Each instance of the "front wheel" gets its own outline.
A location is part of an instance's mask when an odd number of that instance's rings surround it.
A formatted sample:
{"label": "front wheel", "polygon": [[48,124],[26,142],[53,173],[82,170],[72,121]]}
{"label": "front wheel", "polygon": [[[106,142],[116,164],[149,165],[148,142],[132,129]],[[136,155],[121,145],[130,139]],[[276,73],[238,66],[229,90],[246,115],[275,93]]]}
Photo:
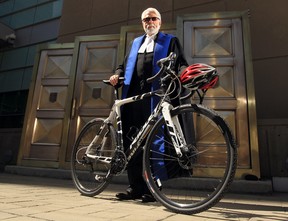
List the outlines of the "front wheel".
{"label": "front wheel", "polygon": [[[110,173],[111,171],[111,163],[113,158],[115,154],[116,144],[116,135],[114,127],[110,125],[104,124],[104,120],[96,118],[86,124],[81,131],[73,147],[71,161],[72,179],[76,187],[80,193],[86,196],[94,196],[102,192],[107,186],[112,176]],[[95,158],[87,157],[86,152],[87,148],[97,134],[102,134],[92,147],[95,151]],[[101,133],[99,132],[102,125],[103,125]]]}
{"label": "front wheel", "polygon": [[204,211],[212,207],[222,198],[223,194],[233,180],[235,173],[237,162],[237,152],[233,137],[229,128],[223,119],[215,112],[201,105],[190,104],[181,106],[171,110],[171,118],[175,117],[179,119],[185,138],[187,145],[183,148],[181,157],[177,155],[171,140],[169,129],[166,125],[163,117],[159,119],[149,134],[146,144],[144,154],[144,177],[151,192],[158,201],[167,208],[177,213],[194,214]]}

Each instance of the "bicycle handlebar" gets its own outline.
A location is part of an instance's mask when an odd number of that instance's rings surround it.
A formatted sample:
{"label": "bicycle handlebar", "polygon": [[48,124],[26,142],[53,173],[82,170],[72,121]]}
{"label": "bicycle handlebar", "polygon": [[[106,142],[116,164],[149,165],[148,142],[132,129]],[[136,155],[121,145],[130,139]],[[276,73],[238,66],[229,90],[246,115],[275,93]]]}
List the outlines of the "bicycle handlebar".
{"label": "bicycle handlebar", "polygon": [[[122,86],[123,81],[124,83],[125,78],[123,77],[119,77],[118,79],[118,83],[114,86],[115,88],[116,89]],[[110,82],[110,80],[103,80],[103,81],[105,84],[113,86]]]}
{"label": "bicycle handlebar", "polygon": [[[176,54],[172,52],[167,57],[163,58],[158,61],[157,60],[157,64],[160,68],[159,72],[155,74],[155,75],[150,78],[149,77],[146,81],[147,83],[151,83],[161,74],[165,71],[169,70],[172,63],[175,59],[176,58]],[[124,77],[119,77],[117,85],[114,86],[116,89],[122,86],[122,84],[125,79]],[[104,83],[112,86],[110,82],[110,80],[103,80]],[[170,77],[170,75],[168,75],[163,78],[164,81]]]}
{"label": "bicycle handlebar", "polygon": [[[157,60],[157,64],[160,68],[160,70],[155,75],[151,77],[146,80],[147,83],[152,83],[155,79],[159,77],[159,75],[163,73],[165,71],[170,68],[171,64],[175,59],[176,58],[176,54],[172,52],[167,57],[163,58],[158,61]],[[164,80],[164,81],[170,77],[168,74],[167,76],[165,76],[163,80]]]}

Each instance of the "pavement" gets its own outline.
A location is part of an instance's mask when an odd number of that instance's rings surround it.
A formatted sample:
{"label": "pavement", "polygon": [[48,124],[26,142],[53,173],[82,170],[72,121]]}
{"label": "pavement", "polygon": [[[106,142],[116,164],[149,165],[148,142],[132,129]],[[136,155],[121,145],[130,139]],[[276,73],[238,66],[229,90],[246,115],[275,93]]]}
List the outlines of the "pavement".
{"label": "pavement", "polygon": [[271,192],[261,193],[227,193],[223,199],[215,206],[207,211],[192,215],[177,214],[170,211],[157,202],[144,204],[140,201],[119,201],[115,198],[115,194],[126,189],[127,185],[119,183],[112,183],[100,194],[94,197],[89,197],[81,196],[74,186],[71,179],[67,178],[57,178],[23,175],[4,172],[0,174],[0,220],[15,221],[33,221],[40,220],[49,221],[53,220],[66,221],[80,220],[107,221],[117,220],[118,221],[168,221],[179,220],[184,221],[189,220],[198,221],[223,221],[227,220],[231,221],[235,220],[240,221],[284,221],[288,220],[288,193]]}

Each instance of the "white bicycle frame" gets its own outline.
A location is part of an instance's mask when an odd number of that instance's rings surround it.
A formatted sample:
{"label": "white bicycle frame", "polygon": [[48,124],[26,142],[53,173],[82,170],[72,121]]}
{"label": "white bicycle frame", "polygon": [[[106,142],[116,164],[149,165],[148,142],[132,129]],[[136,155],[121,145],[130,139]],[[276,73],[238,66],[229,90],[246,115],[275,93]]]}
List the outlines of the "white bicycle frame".
{"label": "white bicycle frame", "polygon": [[[171,117],[170,110],[172,110],[173,106],[163,98],[162,98],[151,114],[130,145],[129,150],[130,151],[127,156],[127,162],[132,158],[136,151],[141,145],[141,144],[157,121],[160,115],[159,112],[161,111],[166,123],[176,152],[179,157],[183,156],[182,155],[181,148],[186,147],[186,143],[182,129],[179,121],[177,117]],[[106,157],[88,154],[90,149],[97,141],[99,137],[104,135],[103,132],[105,133],[104,128],[106,125],[114,123],[116,118],[117,126],[117,147],[119,150],[123,150],[123,136],[121,116],[121,106],[130,103],[150,97],[156,94],[156,92],[150,92],[140,95],[131,97],[123,99],[116,99],[114,104],[109,115],[105,120],[98,133],[94,138],[87,148],[86,155],[90,158],[101,161],[105,163],[110,163],[113,157]],[[103,146],[104,141],[101,145]]]}

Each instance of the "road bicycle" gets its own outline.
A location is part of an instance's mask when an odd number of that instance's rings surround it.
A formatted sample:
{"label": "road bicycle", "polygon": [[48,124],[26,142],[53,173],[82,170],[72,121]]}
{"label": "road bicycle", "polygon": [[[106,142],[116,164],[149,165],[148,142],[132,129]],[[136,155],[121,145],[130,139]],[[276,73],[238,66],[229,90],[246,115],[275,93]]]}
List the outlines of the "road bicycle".
{"label": "road bicycle", "polygon": [[[171,69],[175,56],[173,53],[157,62],[161,70],[155,75],[147,80],[148,84],[157,79],[161,86],[159,90],[119,100],[119,84],[114,87],[115,101],[109,115],[106,119],[96,118],[87,123],[80,132],[73,148],[71,161],[73,182],[80,193],[85,196],[94,196],[101,193],[111,181],[113,177],[122,174],[129,162],[139,151],[143,151],[143,176],[151,192],[157,201],[173,212],[187,214],[195,214],[206,210],[218,203],[234,178],[237,162],[237,151],[234,139],[228,125],[218,113],[202,105],[191,102],[174,106],[172,104],[174,99],[181,96],[180,90],[183,86],[177,74]],[[133,141],[128,149],[124,152],[122,131],[121,110],[122,105],[151,97],[156,96],[161,99],[142,128],[138,128],[130,137]],[[207,89],[199,89],[194,83],[190,85],[192,89],[184,99],[188,99],[194,94],[198,94],[203,102]],[[211,81],[207,75],[202,80]],[[109,85],[109,80],[102,81]],[[122,77],[119,81],[124,82]]]}

